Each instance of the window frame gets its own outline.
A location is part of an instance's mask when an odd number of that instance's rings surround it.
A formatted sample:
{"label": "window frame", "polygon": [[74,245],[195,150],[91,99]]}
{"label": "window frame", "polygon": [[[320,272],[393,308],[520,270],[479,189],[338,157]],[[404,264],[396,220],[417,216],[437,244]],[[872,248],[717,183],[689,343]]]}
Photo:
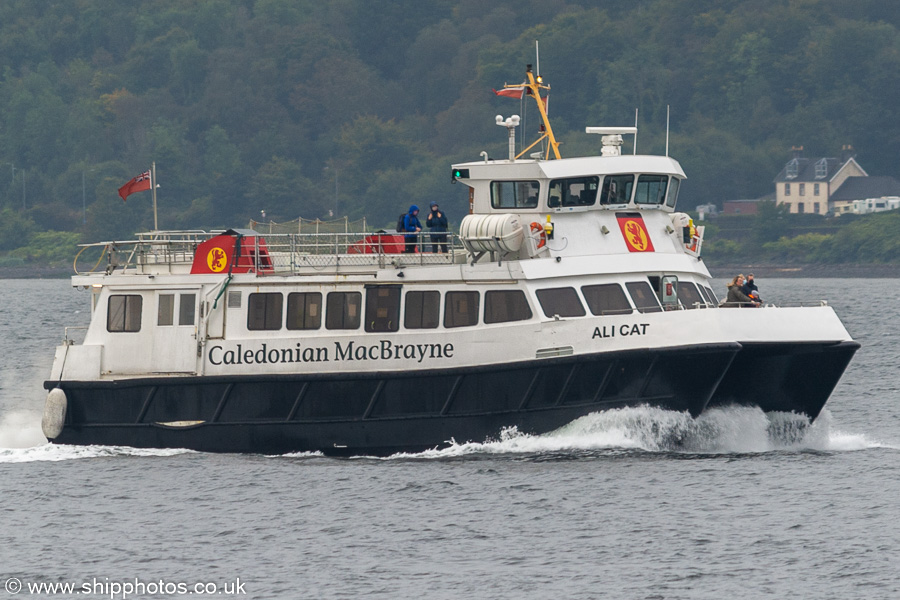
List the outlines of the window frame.
{"label": "window frame", "polygon": [[[285,315],[285,326],[287,330],[294,331],[311,331],[320,329],[322,325],[322,316],[324,305],[322,292],[288,292],[287,309]],[[292,308],[296,308],[296,304],[299,300],[302,296],[303,306],[302,321],[301,326],[297,327],[291,326],[297,324],[297,319],[292,318],[293,313]],[[313,305],[318,307],[317,314],[311,318],[309,315],[309,308]],[[318,302],[310,302],[310,298],[317,298]],[[309,324],[312,319],[314,325]]]}
{"label": "window frame", "polygon": [[[631,281],[625,283],[626,290],[633,304],[638,312],[643,313],[648,313],[663,312],[663,308],[661,304],[658,296],[651,285],[646,279],[639,281]],[[641,305],[635,295],[634,289],[645,286],[649,293],[648,298],[652,299],[654,304]]]}
{"label": "window frame", "polygon": [[[402,296],[401,291],[402,286],[393,284],[387,285],[366,285],[366,298],[364,330],[369,333],[384,332],[395,332],[399,330],[400,324],[401,300]],[[383,317],[377,314],[381,311],[387,311]]]}
{"label": "window frame", "polygon": [[[549,318],[574,318],[586,316],[587,312],[574,286],[563,286],[555,288],[544,288],[536,290],[535,293],[544,315]],[[545,303],[544,297],[548,303],[557,301],[551,296],[556,295],[561,296],[568,293],[568,290],[572,292],[571,297],[577,301],[577,306],[581,312],[568,310],[565,314],[555,311],[549,312],[547,311],[554,306]],[[574,304],[566,308],[575,308]],[[571,299],[564,299],[564,302]]]}
{"label": "window frame", "polygon": [[[524,291],[520,289],[513,290],[490,290],[485,292],[485,296],[483,320],[484,324],[492,324],[525,321],[531,319],[534,315],[527,297]],[[513,312],[524,308],[527,313],[521,312],[510,318],[498,318],[494,309],[494,303],[499,302],[504,305],[503,311],[507,317]],[[521,300],[521,304],[510,309],[510,298],[517,298]]]}
{"label": "window frame", "polygon": [[[283,326],[284,296],[282,292],[254,292],[249,294],[247,305],[247,331],[276,331],[281,330]],[[262,327],[252,327],[251,319],[254,312],[256,310],[255,303],[260,296],[264,296],[265,302],[263,306]],[[274,315],[278,313],[277,327],[274,326]],[[273,303],[278,307],[268,305],[270,300],[276,300],[276,296],[278,300]]]}
{"label": "window frame", "polygon": [[[107,307],[106,326],[109,333],[135,333],[141,331],[142,321],[143,316],[142,312],[143,296],[139,294],[110,294],[108,298]],[[111,320],[114,315],[118,318],[118,314],[112,310],[112,305],[114,300],[122,299],[123,303],[121,313],[121,327],[110,328]],[[135,309],[137,319],[135,321]],[[133,306],[136,302],[136,308]]]}
{"label": "window frame", "polygon": [[[505,210],[534,209],[539,207],[540,193],[540,182],[537,180],[492,180],[490,183],[490,195],[491,205],[492,209]],[[512,184],[513,195],[512,206],[504,202],[501,194],[500,202],[497,201],[497,193],[498,185],[502,186],[505,184]],[[526,184],[530,185],[533,190],[536,186],[536,193],[532,202],[524,203],[524,199],[519,199],[519,194],[520,190],[524,190]],[[530,198],[533,196],[529,195],[523,198]]]}
{"label": "window frame", "polygon": [[[358,330],[361,324],[363,307],[362,306],[362,296],[361,292],[355,291],[349,291],[345,292],[337,291],[333,291],[328,293],[326,297],[325,328],[328,330]],[[331,317],[332,311],[336,309],[338,300],[340,303],[340,324],[335,324]],[[352,300],[355,295],[357,312],[355,316],[349,315],[352,325],[347,325],[348,315],[348,310],[352,308],[353,304]],[[355,318],[355,327],[351,321]]]}
{"label": "window frame", "polygon": [[[592,206],[596,204],[598,195],[600,190],[600,176],[592,176],[570,177],[551,180],[549,185],[548,198],[548,208],[570,208]],[[571,188],[575,185],[582,185],[584,186],[578,197],[578,201],[572,203]],[[559,192],[560,204],[552,204],[554,188],[558,186]],[[593,193],[586,196],[590,201],[581,202],[581,195],[591,191],[591,185],[593,185]]]}
{"label": "window frame", "polygon": [[[635,310],[630,301],[628,296],[620,283],[616,282],[604,283],[585,285],[581,286],[581,293],[592,315],[596,316],[615,315],[632,314]],[[595,303],[591,300],[595,297],[593,290],[599,288],[610,289],[614,288],[617,289],[621,300],[624,300],[625,307],[619,309],[613,308],[604,311],[599,304],[596,304],[597,311],[595,309]]]}
{"label": "window frame", "polygon": [[[669,182],[669,175],[661,174],[644,173],[639,175],[634,186],[633,199],[635,205],[646,206],[659,206],[665,203]],[[662,193],[657,187],[656,202],[647,202],[639,201],[639,195],[642,181],[646,182],[647,188],[647,197],[650,198],[650,190],[653,184],[659,184],[661,181],[663,186]]]}
{"label": "window frame", "polygon": [[[481,294],[477,291],[472,291],[452,290],[445,293],[444,313],[443,326],[448,329],[453,328],[474,326],[478,325],[479,320],[480,298]],[[469,299],[474,298],[474,300],[472,308],[468,308],[465,314],[469,317],[466,322],[457,322],[457,316],[462,314],[455,310],[455,301],[458,296],[465,296]]]}
{"label": "window frame", "polygon": [[[600,189],[598,201],[600,205],[609,206],[624,206],[630,203],[634,193],[635,173],[623,173],[615,174],[605,175]],[[630,178],[630,180],[626,185],[627,197],[624,202],[614,202],[604,201],[604,198],[608,200],[609,190],[612,183],[616,182],[616,193],[618,196],[618,180]]]}
{"label": "window frame", "polygon": [[[441,292],[434,290],[408,290],[404,296],[404,328],[409,330],[430,329],[435,329],[439,327],[441,322]],[[420,296],[421,300],[418,309],[418,316],[411,312],[411,305],[415,308],[416,304],[411,301],[411,296]],[[426,316],[432,317],[426,313],[426,308],[429,313],[433,310],[433,321],[429,320],[426,325]],[[412,322],[410,319],[417,316],[417,322]],[[433,307],[428,303],[433,301]]]}

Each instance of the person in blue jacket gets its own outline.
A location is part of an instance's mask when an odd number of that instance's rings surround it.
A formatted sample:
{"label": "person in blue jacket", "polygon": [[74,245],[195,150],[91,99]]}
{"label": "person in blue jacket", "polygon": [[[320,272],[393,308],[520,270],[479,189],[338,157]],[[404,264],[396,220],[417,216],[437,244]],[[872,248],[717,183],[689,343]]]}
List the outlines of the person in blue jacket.
{"label": "person in blue jacket", "polygon": [[404,229],[407,233],[405,236],[405,253],[415,253],[417,244],[418,235],[422,229],[421,224],[417,216],[419,212],[419,208],[415,205],[411,205],[408,212],[404,218]]}
{"label": "person in blue jacket", "polygon": [[444,212],[440,210],[438,203],[434,201],[430,203],[430,211],[426,219],[427,226],[430,230],[432,253],[447,253],[448,220]]}

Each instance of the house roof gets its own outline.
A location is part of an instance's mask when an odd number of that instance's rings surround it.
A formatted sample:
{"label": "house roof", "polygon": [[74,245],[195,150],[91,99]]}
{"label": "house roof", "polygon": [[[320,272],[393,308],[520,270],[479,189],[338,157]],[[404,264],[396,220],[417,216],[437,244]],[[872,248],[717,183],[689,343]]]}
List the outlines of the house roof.
{"label": "house roof", "polygon": [[[830,181],[844,166],[852,161],[859,167],[861,171],[866,172],[858,165],[853,157],[843,160],[836,158],[818,157],[820,158],[796,158],[788,161],[776,177],[774,183],[811,182],[817,182]],[[796,176],[788,177],[789,169],[793,170],[793,165],[796,160]]]}
{"label": "house roof", "polygon": [[847,201],[894,196],[900,196],[900,181],[890,176],[854,176],[847,178],[844,182],[830,197],[830,201]]}

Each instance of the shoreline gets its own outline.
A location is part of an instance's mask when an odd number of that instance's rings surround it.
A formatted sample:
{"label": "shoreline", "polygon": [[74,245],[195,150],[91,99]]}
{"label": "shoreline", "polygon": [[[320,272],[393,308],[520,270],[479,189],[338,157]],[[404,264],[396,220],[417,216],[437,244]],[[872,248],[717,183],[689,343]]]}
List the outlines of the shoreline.
{"label": "shoreline", "polygon": [[[734,263],[730,264],[711,266],[707,265],[711,275],[716,278],[730,278],[739,273],[747,274],[752,272],[755,276],[767,278],[895,278],[900,277],[900,264],[797,264],[793,265],[775,264]],[[0,267],[0,279],[58,279],[70,277],[73,273],[71,267],[55,267],[28,265],[10,267]]]}

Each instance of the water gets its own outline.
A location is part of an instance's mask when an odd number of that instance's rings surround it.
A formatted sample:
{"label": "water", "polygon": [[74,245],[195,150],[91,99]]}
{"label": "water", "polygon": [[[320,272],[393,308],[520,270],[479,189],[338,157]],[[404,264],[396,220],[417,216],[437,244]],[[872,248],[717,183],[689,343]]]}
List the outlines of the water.
{"label": "water", "polygon": [[613,598],[617,599],[830,598],[900,598],[900,452],[896,280],[760,280],[764,298],[784,302],[828,298],[862,346],[819,420],[809,428],[792,415],[767,416],[749,407],[716,410],[698,419],[651,409],[630,409],[586,416],[550,435],[531,437],[508,431],[494,441],[384,459],[332,459],[310,454],[273,457],[99,447],[52,447],[42,443],[39,424],[44,395],[41,386],[64,326],[86,323],[87,292],[74,292],[65,281],[1,281],[0,291],[0,525],[0,595],[6,581],[88,584],[90,594],[20,594],[25,597],[168,598],[178,594],[130,593],[126,585],[211,583],[251,598]]}

